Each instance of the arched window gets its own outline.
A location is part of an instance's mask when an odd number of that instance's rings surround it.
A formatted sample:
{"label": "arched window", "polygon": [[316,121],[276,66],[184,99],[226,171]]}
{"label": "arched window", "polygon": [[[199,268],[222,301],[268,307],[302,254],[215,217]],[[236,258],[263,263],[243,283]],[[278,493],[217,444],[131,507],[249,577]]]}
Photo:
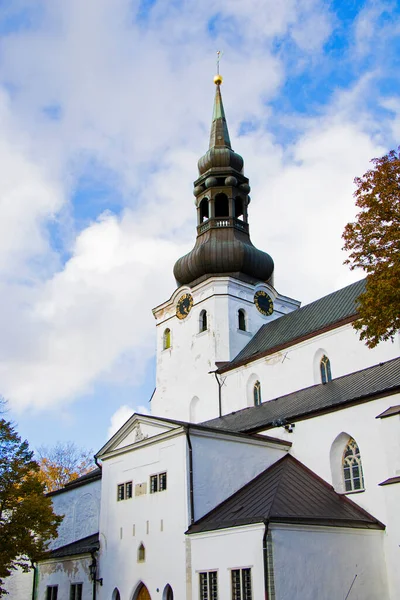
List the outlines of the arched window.
{"label": "arched window", "polygon": [[259,380],[257,380],[254,385],[253,389],[254,405],[257,406],[261,404],[261,385]]}
{"label": "arched window", "polygon": [[170,348],[171,346],[171,332],[169,328],[166,328],[163,335],[163,348],[164,350]]}
{"label": "arched window", "polygon": [[215,198],[215,217],[228,217],[229,215],[229,204],[228,197],[224,194],[218,194]]}
{"label": "arched window", "polygon": [[173,600],[174,598],[173,591],[170,585],[168,584],[167,584],[164,590],[163,595],[163,600]]}
{"label": "arched window", "polygon": [[324,384],[331,381],[332,379],[331,371],[330,362],[329,358],[325,355],[321,358],[320,364],[321,378],[322,383]]}
{"label": "arched window", "polygon": [[235,217],[238,218],[243,217],[244,213],[243,208],[243,202],[242,198],[236,196],[234,205],[235,207]]}
{"label": "arched window", "polygon": [[343,454],[342,463],[345,492],[355,491],[364,489],[364,483],[360,452],[356,441],[352,438],[350,438]]}
{"label": "arched window", "polygon": [[120,594],[118,589],[116,588],[115,588],[112,595],[112,600],[120,600]]}
{"label": "arched window", "polygon": [[243,309],[239,309],[238,312],[238,329],[242,331],[246,331],[246,314],[244,310]]}
{"label": "arched window", "polygon": [[145,560],[145,548],[143,543],[141,543],[138,548],[137,555],[137,562],[144,562]]}
{"label": "arched window", "polygon": [[207,319],[207,312],[206,310],[202,310],[200,313],[199,320],[199,332],[203,332],[207,330],[208,326]]}
{"label": "arched window", "polygon": [[200,224],[209,218],[209,203],[207,198],[203,198],[203,199],[200,204]]}

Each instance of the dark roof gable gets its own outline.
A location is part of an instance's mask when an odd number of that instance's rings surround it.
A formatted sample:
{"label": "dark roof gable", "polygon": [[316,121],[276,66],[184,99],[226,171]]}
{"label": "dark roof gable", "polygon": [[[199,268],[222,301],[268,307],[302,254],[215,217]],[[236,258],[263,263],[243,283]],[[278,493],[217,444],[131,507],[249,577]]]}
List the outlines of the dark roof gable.
{"label": "dark roof gable", "polygon": [[304,465],[290,455],[286,455],[263,472],[203,517],[191,525],[187,533],[196,533],[268,521],[276,523],[323,525],[339,527],[347,527],[381,529],[386,528],[383,524],[346,497],[335,492],[332,486],[327,483]]}
{"label": "dark roof gable", "polygon": [[243,409],[203,423],[214,428],[218,428],[246,433],[254,433],[273,427],[277,421],[293,421],[311,417],[318,413],[335,411],[351,404],[365,402],[371,399],[394,393],[400,390],[400,357],[335,379],[325,384],[318,384],[265,402],[260,405]]}
{"label": "dark roof gable", "polygon": [[293,344],[325,330],[352,320],[357,316],[357,298],[365,291],[365,278],[330,294],[292,312],[276,319],[262,326],[241,352],[229,363],[221,368],[221,372],[227,371],[240,365]]}

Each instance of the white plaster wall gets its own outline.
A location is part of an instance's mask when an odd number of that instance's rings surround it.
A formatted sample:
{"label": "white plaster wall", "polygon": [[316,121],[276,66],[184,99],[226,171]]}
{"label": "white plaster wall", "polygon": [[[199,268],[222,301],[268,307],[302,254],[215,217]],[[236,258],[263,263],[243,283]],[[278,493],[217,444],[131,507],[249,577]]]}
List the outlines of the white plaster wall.
{"label": "white plaster wall", "polygon": [[[218,416],[218,387],[214,377],[210,372],[216,369],[216,362],[230,361],[246,345],[257,330],[265,323],[297,307],[298,303],[277,294],[275,290],[265,285],[254,286],[231,278],[216,278],[208,280],[192,289],[186,287],[178,288],[169,301],[154,311],[157,321],[157,374],[156,391],[152,400],[152,414],[160,416],[165,416],[188,421],[192,415],[189,407],[193,398],[198,398],[195,414],[196,418],[200,421]],[[259,289],[265,289],[274,299],[275,312],[267,317],[261,314],[254,305],[254,293]],[[193,308],[186,319],[180,320],[176,317],[176,303],[183,293],[191,293],[194,300]],[[240,308],[245,309],[248,331],[243,332],[238,329],[238,312]],[[202,310],[207,310],[208,326],[207,331],[199,333],[199,318]],[[163,350],[163,336],[166,328],[171,329],[171,348]]]}
{"label": "white plaster wall", "polygon": [[59,515],[64,515],[63,520],[58,529],[58,537],[51,543],[50,548],[54,549],[98,532],[99,528],[100,497],[101,493],[101,480],[96,480],[72,489],[68,489],[51,497],[55,513]]}
{"label": "white plaster wall", "polygon": [[9,595],[5,597],[14,600],[23,600],[31,598],[32,594],[33,578],[33,572],[32,568],[28,573],[23,572],[20,568],[17,568],[9,577],[4,580],[4,586],[8,594]]}
{"label": "white plaster wall", "polygon": [[[170,439],[160,440],[155,443],[149,442],[118,456],[102,458],[103,462],[102,496],[100,534],[101,551],[100,560],[100,577],[104,577],[104,586],[98,589],[98,600],[109,600],[112,596],[113,590],[118,587],[122,600],[131,600],[138,585],[141,581],[147,586],[152,598],[161,598],[162,591],[167,583],[171,584],[176,598],[186,598],[186,549],[184,532],[188,525],[188,518],[186,456],[186,439],[183,435]],[[134,491],[136,483],[147,483],[147,494],[126,500],[117,502],[117,484],[132,480]],[[167,491],[149,494],[149,475],[167,471]],[[146,561],[142,563],[137,562],[137,550],[142,541],[146,551]]]}
{"label": "white plaster wall", "polygon": [[373,349],[367,348],[365,344],[359,341],[357,332],[348,324],[287,348],[224,374],[225,384],[222,390],[222,413],[226,414],[253,404],[252,394],[247,393],[247,385],[252,375],[256,374],[261,383],[262,402],[320,383],[319,361],[315,359],[325,354],[330,358],[332,379],[387,361],[400,355],[400,336],[397,336],[394,342],[383,342]]}
{"label": "white plaster wall", "polygon": [[[70,600],[70,587],[71,583],[83,583],[82,594],[82,600],[92,600],[92,584],[90,580],[89,569],[89,565],[91,562],[90,554],[85,556],[79,557],[68,560],[49,560],[40,564],[36,591],[36,596],[37,600],[41,600],[46,598],[46,587],[52,585],[58,585],[58,591],[57,600]],[[31,595],[25,597],[25,600],[31,597]]]}
{"label": "white plaster wall", "polygon": [[[343,432],[354,438],[360,449],[364,476],[365,492],[349,494],[349,498],[387,525],[384,540],[384,545],[388,566],[399,563],[400,524],[399,505],[393,499],[400,485],[380,486],[378,484],[390,477],[396,476],[400,469],[400,431],[398,418],[376,419],[378,415],[391,406],[400,404],[400,393],[382,398],[296,423],[294,433],[290,434],[286,433],[283,428],[271,429],[264,433],[293,441],[291,454],[297,458],[329,483],[333,483],[330,460],[330,451],[332,444],[339,434]],[[395,590],[393,598],[400,598],[400,580],[397,568],[389,568],[388,575],[391,590]]]}
{"label": "white plaster wall", "polygon": [[195,519],[198,519],[209,511],[279,459],[288,451],[290,447],[266,445],[260,442],[247,440],[243,438],[215,438],[208,435],[197,434],[191,434],[193,457],[193,476]]}
{"label": "white plaster wall", "polygon": [[231,600],[231,569],[240,568],[252,568],[252,587],[254,600],[259,600],[264,598],[263,534],[265,526],[258,524],[249,526],[226,529],[214,532],[190,535],[192,566],[192,600],[199,598],[199,572],[217,570],[218,584],[218,600]]}
{"label": "white plaster wall", "polygon": [[345,599],[356,574],[358,574],[348,598],[352,600],[389,600],[382,546],[382,531],[328,528],[282,528],[272,525],[272,537],[274,576],[276,600],[320,600]]}

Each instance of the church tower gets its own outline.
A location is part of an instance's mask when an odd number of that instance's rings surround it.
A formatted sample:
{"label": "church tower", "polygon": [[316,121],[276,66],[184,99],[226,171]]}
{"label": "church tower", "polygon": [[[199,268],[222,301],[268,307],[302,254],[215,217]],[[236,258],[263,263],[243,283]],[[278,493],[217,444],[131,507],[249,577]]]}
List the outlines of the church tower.
{"label": "church tower", "polygon": [[229,410],[229,398],[222,401],[213,373],[221,364],[231,361],[244,347],[263,324],[298,307],[298,303],[277,293],[273,286],[274,262],[268,254],[256,248],[250,240],[248,215],[250,184],[243,171],[244,159],[232,150],[221,94],[222,77],[218,74],[214,79],[216,87],[209,148],[198,162],[199,178],[193,183],[197,216],[197,235],[194,248],[186,255],[177,260],[174,269],[177,288],[170,299],[153,310],[157,323],[157,365],[156,390],[152,400],[152,414],[196,422],[216,417]]}

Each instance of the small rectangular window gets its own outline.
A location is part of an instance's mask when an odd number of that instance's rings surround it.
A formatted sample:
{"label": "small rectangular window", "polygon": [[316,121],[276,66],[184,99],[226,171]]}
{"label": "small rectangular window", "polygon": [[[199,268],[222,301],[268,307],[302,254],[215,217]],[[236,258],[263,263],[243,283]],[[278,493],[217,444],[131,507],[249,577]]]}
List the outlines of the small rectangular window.
{"label": "small rectangular window", "polygon": [[218,592],[217,571],[210,571],[208,572],[199,573],[200,599],[201,600],[218,600]]}
{"label": "small rectangular window", "polygon": [[167,473],[165,472],[159,474],[159,491],[163,491],[166,490],[167,486]]}
{"label": "small rectangular window", "polygon": [[132,498],[132,481],[125,483],[125,489],[126,493],[125,495],[126,499]]}
{"label": "small rectangular window", "polygon": [[81,583],[75,583],[70,585],[70,600],[82,600],[82,594],[83,584]]}
{"label": "small rectangular window", "polygon": [[51,586],[47,586],[46,591],[46,600],[57,600],[58,592],[58,585],[53,585]]}
{"label": "small rectangular window", "polygon": [[150,493],[156,493],[158,490],[158,477],[157,475],[153,475],[151,476],[150,477]]}
{"label": "small rectangular window", "polygon": [[232,595],[232,600],[252,600],[251,568],[245,568],[243,569],[235,569],[231,571]]}
{"label": "small rectangular window", "polygon": [[123,484],[118,484],[117,493],[117,500],[120,501],[124,500],[125,496],[125,485]]}

